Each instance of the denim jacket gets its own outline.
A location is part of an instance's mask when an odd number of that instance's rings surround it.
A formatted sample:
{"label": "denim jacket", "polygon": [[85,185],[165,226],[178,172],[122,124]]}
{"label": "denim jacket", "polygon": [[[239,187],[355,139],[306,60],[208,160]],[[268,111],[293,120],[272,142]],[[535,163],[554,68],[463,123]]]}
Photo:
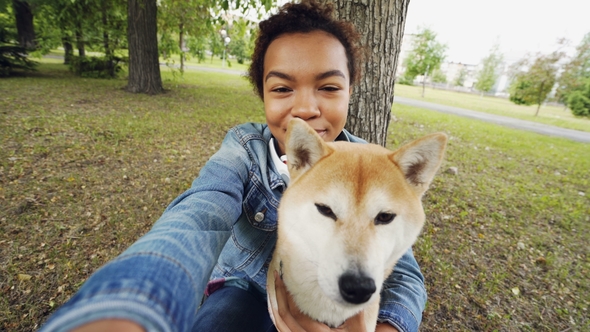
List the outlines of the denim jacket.
{"label": "denim jacket", "polygon": [[[276,240],[277,212],[279,201],[286,186],[271,160],[269,152],[270,129],[264,124],[247,123],[233,128],[227,134],[218,152],[214,154],[202,169],[190,188],[173,201],[150,231],[119,256],[96,271],[72,298],[52,315],[40,331],[65,331],[100,318],[117,318],[135,320],[148,331],[190,331],[209,280],[237,279],[248,281],[264,293],[268,266]],[[379,322],[388,322],[401,331],[417,331],[426,299],[423,277],[410,249],[399,261],[390,277],[386,280],[382,294],[379,316]],[[338,138],[361,143],[360,139],[344,131]]]}

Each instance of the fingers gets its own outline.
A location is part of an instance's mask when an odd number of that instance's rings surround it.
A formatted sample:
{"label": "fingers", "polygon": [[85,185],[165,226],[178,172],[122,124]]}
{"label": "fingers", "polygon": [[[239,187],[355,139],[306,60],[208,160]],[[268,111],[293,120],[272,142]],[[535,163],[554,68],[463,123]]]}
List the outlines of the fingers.
{"label": "fingers", "polygon": [[362,310],[360,313],[350,318],[345,322],[344,327],[344,331],[365,332],[366,332],[366,329],[364,317],[364,313]]}
{"label": "fingers", "polygon": [[286,288],[285,284],[276,271],[274,272],[276,297],[278,306],[278,314],[283,325],[282,327],[277,326],[277,329],[281,332],[329,332],[330,330],[328,326],[315,321],[301,312],[295,303],[291,295]]}
{"label": "fingers", "polygon": [[282,280],[278,275],[277,271],[274,271],[275,285],[275,289],[277,305],[278,312],[275,312],[274,315],[277,320],[277,330],[280,332],[306,332],[299,325],[293,317],[290,312],[289,304],[287,299],[288,295],[287,291]]}

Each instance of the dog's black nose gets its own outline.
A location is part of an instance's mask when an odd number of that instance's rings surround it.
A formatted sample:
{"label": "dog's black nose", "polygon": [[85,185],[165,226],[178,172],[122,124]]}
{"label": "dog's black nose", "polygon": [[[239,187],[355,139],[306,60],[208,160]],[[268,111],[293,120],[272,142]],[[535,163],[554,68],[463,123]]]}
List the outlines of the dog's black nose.
{"label": "dog's black nose", "polygon": [[344,273],[339,279],[339,289],[340,293],[344,300],[350,303],[356,304],[360,304],[368,301],[371,296],[376,290],[375,283],[373,279],[365,276],[352,274],[353,273]]}

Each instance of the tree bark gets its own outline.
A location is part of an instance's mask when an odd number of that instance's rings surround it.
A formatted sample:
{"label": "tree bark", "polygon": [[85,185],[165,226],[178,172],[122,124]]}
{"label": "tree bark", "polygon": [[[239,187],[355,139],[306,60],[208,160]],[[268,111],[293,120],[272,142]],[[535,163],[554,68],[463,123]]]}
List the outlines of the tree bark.
{"label": "tree bark", "polygon": [[103,45],[105,54],[105,58],[108,72],[110,77],[115,77],[115,73],[113,59],[114,52],[111,45],[109,38],[109,24],[107,2],[103,1],[101,9],[101,15],[103,30]]}
{"label": "tree bark", "polygon": [[30,4],[28,2],[20,0],[13,0],[12,4],[14,11],[18,36],[19,45],[27,49],[36,49],[35,33],[33,21],[33,15]]}
{"label": "tree bark", "polygon": [[179,26],[179,39],[180,59],[180,72],[183,73],[184,71],[184,52],[183,48],[184,40],[184,25],[181,23]]}
{"label": "tree bark", "polygon": [[62,42],[64,49],[64,64],[70,64],[71,59],[73,55],[73,48],[70,37],[66,32],[62,32]]}
{"label": "tree bark", "polygon": [[85,44],[83,38],[82,25],[80,21],[79,20],[76,24],[75,36],[76,38],[76,46],[78,50],[78,56],[83,57],[85,57]]}
{"label": "tree bark", "polygon": [[162,82],[160,72],[158,53],[157,36],[157,7],[156,0],[128,0],[128,34],[129,56],[129,76],[128,80],[127,91],[137,93],[157,94],[163,92]]}
{"label": "tree bark", "polygon": [[349,107],[349,114],[346,127],[350,132],[370,142],[384,146],[387,142],[387,136],[394,96],[394,83],[398,57],[402,41],[409,0],[320,0],[324,2],[334,2],[339,17],[353,23],[362,36],[362,42],[367,50],[367,58],[362,67],[363,77],[353,93]]}

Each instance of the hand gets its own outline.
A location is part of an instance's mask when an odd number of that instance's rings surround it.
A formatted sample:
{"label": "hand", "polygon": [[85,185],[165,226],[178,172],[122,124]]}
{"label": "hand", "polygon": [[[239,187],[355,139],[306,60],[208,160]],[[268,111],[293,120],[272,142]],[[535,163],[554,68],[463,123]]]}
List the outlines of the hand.
{"label": "hand", "polygon": [[364,324],[364,316],[362,312],[350,318],[342,325],[336,328],[332,328],[322,323],[316,321],[301,312],[294,302],[292,297],[287,290],[282,280],[276,271],[274,272],[276,297],[278,306],[278,313],[273,308],[273,312],[279,332],[324,332],[333,331],[344,332],[348,331],[353,332],[366,332]]}
{"label": "hand", "polygon": [[70,332],[100,332],[104,331],[115,332],[144,332],[145,330],[139,325],[131,321],[120,319],[106,319],[89,323],[75,329]]}

